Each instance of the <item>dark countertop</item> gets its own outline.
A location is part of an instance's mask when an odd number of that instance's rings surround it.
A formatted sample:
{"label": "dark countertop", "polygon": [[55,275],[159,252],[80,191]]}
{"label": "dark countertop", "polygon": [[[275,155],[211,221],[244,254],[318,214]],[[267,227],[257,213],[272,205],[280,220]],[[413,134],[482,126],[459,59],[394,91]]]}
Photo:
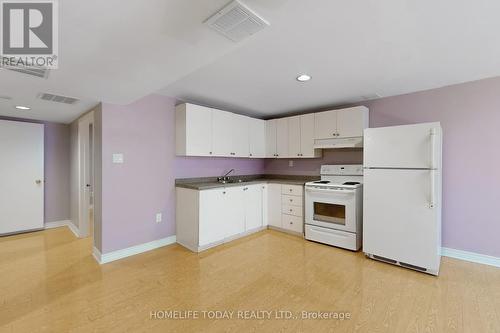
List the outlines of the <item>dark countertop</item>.
{"label": "dark countertop", "polygon": [[[176,179],[176,187],[179,187],[196,190],[205,190],[209,189],[231,187],[248,185],[252,184],[273,183],[295,185],[303,186],[307,182],[320,179],[320,176],[307,176],[285,175],[246,175],[242,176],[233,176],[229,178],[235,182],[226,183],[226,184],[217,182],[217,177],[193,178]],[[241,182],[237,181],[241,179]]]}

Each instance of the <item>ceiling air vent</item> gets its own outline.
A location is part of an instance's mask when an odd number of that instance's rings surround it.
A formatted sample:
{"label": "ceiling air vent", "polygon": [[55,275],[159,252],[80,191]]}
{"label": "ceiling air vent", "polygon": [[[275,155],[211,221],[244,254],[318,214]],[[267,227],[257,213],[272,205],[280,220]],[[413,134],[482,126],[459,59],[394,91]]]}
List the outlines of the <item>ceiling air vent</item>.
{"label": "ceiling air vent", "polygon": [[51,94],[47,93],[40,93],[37,97],[42,100],[54,102],[68,104],[74,104],[79,101],[79,100],[75,98],[58,95]]}
{"label": "ceiling air vent", "polygon": [[240,2],[235,0],[230,3],[205,21],[205,24],[222,34],[234,42],[238,42],[254,34],[270,25],[269,23],[252,10]]}
{"label": "ceiling air vent", "polygon": [[49,69],[41,67],[31,66],[12,66],[2,65],[7,62],[3,60],[3,57],[1,57],[1,68],[3,68],[7,70],[13,71],[24,74],[41,78],[47,79],[49,74]]}

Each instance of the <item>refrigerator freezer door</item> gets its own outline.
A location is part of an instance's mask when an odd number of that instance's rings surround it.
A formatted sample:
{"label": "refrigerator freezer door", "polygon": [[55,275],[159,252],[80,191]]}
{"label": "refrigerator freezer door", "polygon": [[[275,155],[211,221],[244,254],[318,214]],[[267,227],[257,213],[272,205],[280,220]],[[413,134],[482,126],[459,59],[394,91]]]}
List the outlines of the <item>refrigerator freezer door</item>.
{"label": "refrigerator freezer door", "polygon": [[372,254],[435,271],[439,269],[440,255],[440,202],[439,195],[435,195],[436,200],[434,208],[430,208],[432,181],[431,177],[435,177],[434,183],[438,183],[439,175],[437,171],[425,170],[399,170],[367,169],[364,175],[363,230],[363,252]]}
{"label": "refrigerator freezer door", "polygon": [[440,123],[428,123],[390,127],[372,128],[366,129],[364,133],[364,168],[408,168],[412,169],[425,168],[440,168],[441,130]]}

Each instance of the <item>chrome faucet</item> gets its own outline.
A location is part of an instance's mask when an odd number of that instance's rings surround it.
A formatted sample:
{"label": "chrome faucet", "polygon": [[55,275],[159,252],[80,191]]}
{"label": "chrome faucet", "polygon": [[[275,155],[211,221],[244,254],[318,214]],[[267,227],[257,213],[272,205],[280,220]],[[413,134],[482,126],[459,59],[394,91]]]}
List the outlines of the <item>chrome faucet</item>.
{"label": "chrome faucet", "polygon": [[229,179],[229,175],[230,173],[235,171],[235,169],[232,169],[230,170],[225,174],[221,177],[218,177],[217,180],[220,181],[228,181]]}

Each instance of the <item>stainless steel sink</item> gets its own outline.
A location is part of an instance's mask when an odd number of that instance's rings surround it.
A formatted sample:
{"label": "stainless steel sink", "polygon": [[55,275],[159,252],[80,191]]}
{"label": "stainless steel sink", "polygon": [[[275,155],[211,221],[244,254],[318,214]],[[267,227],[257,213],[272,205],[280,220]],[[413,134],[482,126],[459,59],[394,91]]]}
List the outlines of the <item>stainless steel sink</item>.
{"label": "stainless steel sink", "polygon": [[229,180],[219,180],[218,182],[222,184],[240,183],[244,182],[243,181],[242,179],[231,179]]}

